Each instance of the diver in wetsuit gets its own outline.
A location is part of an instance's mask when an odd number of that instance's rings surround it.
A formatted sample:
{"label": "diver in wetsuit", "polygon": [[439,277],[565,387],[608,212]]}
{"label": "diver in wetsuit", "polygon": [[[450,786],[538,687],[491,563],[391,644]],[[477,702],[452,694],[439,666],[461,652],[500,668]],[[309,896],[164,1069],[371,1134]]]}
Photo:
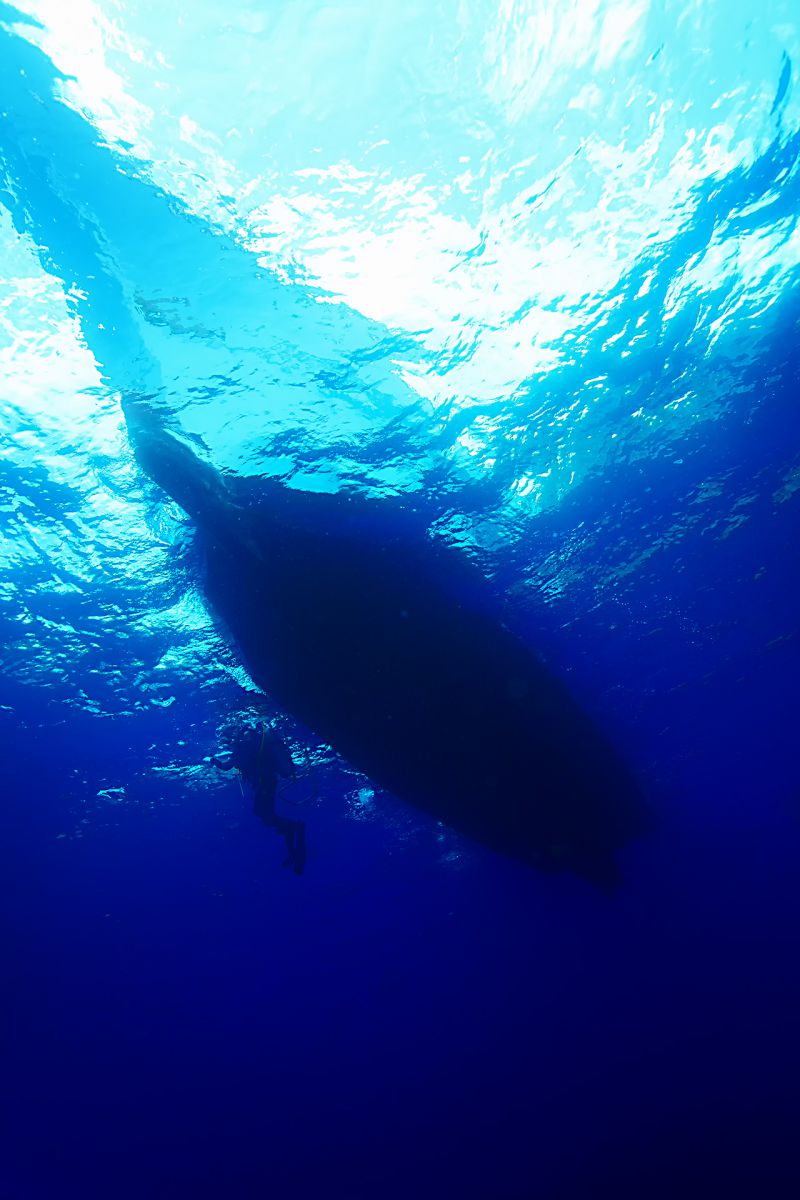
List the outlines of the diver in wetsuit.
{"label": "diver in wetsuit", "polygon": [[279,816],[274,808],[279,776],[285,779],[296,779],[295,766],[288,748],[273,728],[264,722],[238,729],[232,740],[230,753],[227,757],[215,756],[210,760],[221,770],[237,769],[254,791],[253,813],[268,827],[273,828],[284,837],[288,854],[283,866],[291,866],[296,874],[302,874],[306,861],[305,827],[303,822]]}

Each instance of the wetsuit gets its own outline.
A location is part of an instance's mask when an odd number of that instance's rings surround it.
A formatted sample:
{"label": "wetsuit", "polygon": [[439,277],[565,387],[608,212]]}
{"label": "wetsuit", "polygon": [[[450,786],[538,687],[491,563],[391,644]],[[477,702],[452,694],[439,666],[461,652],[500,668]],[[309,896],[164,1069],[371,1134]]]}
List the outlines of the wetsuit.
{"label": "wetsuit", "polygon": [[296,874],[301,874],[305,864],[305,830],[303,822],[279,816],[275,810],[275,799],[279,777],[290,778],[294,776],[295,769],[289,750],[274,730],[265,725],[242,732],[232,748],[230,760],[224,763],[217,759],[217,765],[226,770],[235,767],[254,790],[253,812],[268,826],[272,827],[284,837],[288,857],[283,865],[292,866]]}

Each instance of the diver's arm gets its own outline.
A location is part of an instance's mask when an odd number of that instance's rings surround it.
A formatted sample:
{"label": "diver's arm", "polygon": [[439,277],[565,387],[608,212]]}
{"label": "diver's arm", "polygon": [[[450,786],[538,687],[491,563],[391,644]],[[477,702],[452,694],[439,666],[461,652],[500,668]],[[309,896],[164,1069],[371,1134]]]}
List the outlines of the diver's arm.
{"label": "diver's arm", "polygon": [[227,761],[221,756],[211,756],[209,761],[220,770],[227,771],[233,769],[235,766],[234,756],[232,754],[227,757]]}

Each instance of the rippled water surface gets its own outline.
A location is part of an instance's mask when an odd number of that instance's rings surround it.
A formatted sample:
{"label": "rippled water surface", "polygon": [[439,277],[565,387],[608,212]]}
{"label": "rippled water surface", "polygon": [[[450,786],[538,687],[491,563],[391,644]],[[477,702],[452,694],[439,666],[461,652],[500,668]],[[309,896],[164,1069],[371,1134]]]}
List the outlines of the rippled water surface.
{"label": "rippled water surface", "polygon": [[[648,1196],[794,1195],[798,976],[795,949],[800,808],[796,745],[800,507],[800,18],[795,0],[445,0],[438,4],[111,0],[22,0],[0,6],[0,731],[8,762],[8,880],[14,904],[12,1054],[10,1196],[262,1194],[531,1197]],[[269,480],[302,491],[400,499],[484,570],[508,622],[532,643],[619,747],[658,812],[658,829],[625,852],[625,887],[611,902],[572,880],[538,877],[495,859],[381,795],[287,714],[273,711],[315,782],[293,794],[310,830],[309,872],[297,888],[275,865],[275,849],[208,763],[219,723],[253,707],[255,691],[233,642],[203,597],[204,566],[189,519],[138,468],[125,416],[133,403],[231,478]]]}

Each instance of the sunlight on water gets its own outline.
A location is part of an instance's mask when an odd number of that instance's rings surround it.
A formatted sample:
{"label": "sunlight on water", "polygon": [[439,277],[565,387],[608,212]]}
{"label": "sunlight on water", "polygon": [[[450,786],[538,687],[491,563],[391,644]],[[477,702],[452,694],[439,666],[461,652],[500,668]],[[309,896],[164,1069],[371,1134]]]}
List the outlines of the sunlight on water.
{"label": "sunlight on water", "polygon": [[[448,416],[477,403],[497,410],[496,421],[477,417],[456,444],[471,455],[499,457],[508,395],[591,354],[599,332],[619,304],[614,294],[644,254],[665,255],[683,233],[696,243],[641,284],[640,296],[668,279],[667,317],[703,277],[715,279],[717,296],[701,324],[713,341],[735,320],[730,294],[744,288],[748,313],[761,312],[781,293],[778,277],[798,267],[795,228],[738,233],[721,211],[709,246],[690,232],[700,220],[708,185],[751,167],[773,140],[796,125],[798,108],[791,86],[774,112],[782,68],[796,53],[796,36],[783,3],[755,25],[746,6],[663,5],[590,0],[489,4],[410,5],[398,15],[363,4],[324,8],[298,2],[269,17],[249,5],[229,6],[221,31],[216,3],[172,7],[81,4],[77,10],[41,1],[27,7],[46,27],[34,35],[66,74],[65,95],[93,118],[109,142],[135,155],[149,176],[256,254],[271,272],[298,272],[369,318],[415,335],[415,353],[387,368]],[[602,343],[624,356],[645,353],[659,342],[661,313],[653,307],[633,329],[617,320]],[[565,466],[557,472],[559,490],[583,474]],[[200,298],[183,297],[191,311]]]}
{"label": "sunlight on water", "polygon": [[[517,544],[519,521],[557,508],[580,487],[620,467],[681,451],[702,427],[741,406],[761,403],[747,374],[799,281],[798,160],[800,31],[788,0],[719,6],[639,0],[458,0],[377,7],[365,0],[330,6],[298,0],[274,10],[240,0],[187,3],[20,0],[18,14],[2,7],[4,143],[14,225],[3,220],[2,360],[12,399],[1,418],[19,453],[34,455],[49,479],[74,490],[84,520],[137,525],[127,490],[134,475],[117,397],[148,394],[226,470],[281,478],[296,487],[330,491],[354,482],[366,492],[421,495],[437,521],[436,465],[446,461],[462,482],[488,480],[494,496],[458,536],[483,547]],[[36,552],[55,562],[61,552],[35,535],[3,551],[8,565]],[[73,451],[105,480],[126,471],[125,488],[86,486]],[[545,594],[563,594],[571,574],[561,562],[545,582]],[[46,245],[44,273],[35,242]]]}

